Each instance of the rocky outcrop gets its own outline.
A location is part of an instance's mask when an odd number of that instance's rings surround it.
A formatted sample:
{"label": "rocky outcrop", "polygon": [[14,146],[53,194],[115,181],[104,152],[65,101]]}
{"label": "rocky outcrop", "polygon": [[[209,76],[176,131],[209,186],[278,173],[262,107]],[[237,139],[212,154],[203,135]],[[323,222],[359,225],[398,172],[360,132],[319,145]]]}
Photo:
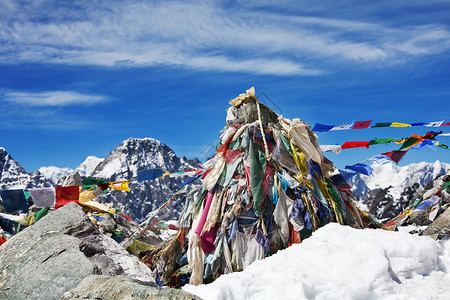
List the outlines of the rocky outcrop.
{"label": "rocky outcrop", "polygon": [[67,291],[76,287],[89,275],[121,275],[134,280],[139,280],[151,284],[154,280],[149,269],[135,257],[131,255],[112,239],[100,233],[98,229],[85,214],[82,208],[77,203],[70,203],[49,214],[34,225],[14,236],[0,247],[0,299],[57,299]]}
{"label": "rocky outcrop", "polygon": [[153,300],[151,299],[184,300],[199,299],[201,298],[180,290],[165,288],[157,288],[152,285],[147,284],[121,276],[116,276],[92,275],[87,277],[75,288],[67,292],[60,298],[61,300],[74,299],[106,299],[110,300],[133,299],[140,299]]}
{"label": "rocky outcrop", "polygon": [[450,208],[447,208],[444,213],[443,213],[428,227],[422,232],[422,235],[426,236],[430,236],[430,237],[435,239],[439,239],[450,236]]}
{"label": "rocky outcrop", "polygon": [[38,170],[32,173],[28,173],[16,160],[14,160],[4,148],[0,147],[0,189],[22,189],[36,187],[46,187],[54,185],[50,180],[46,179]]}

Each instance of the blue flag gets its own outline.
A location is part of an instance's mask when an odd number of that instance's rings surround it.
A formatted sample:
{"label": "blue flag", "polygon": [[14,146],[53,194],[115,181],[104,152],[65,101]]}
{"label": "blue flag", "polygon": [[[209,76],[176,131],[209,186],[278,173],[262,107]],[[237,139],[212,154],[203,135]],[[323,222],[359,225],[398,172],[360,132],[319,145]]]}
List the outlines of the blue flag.
{"label": "blue flag", "polygon": [[345,166],[345,169],[353,170],[353,171],[369,176],[372,174],[373,170],[370,166],[361,163],[357,163],[357,164],[350,166]]}
{"label": "blue flag", "polygon": [[312,129],[313,131],[322,132],[326,132],[331,130],[334,126],[335,125],[327,125],[316,123],[313,129]]}
{"label": "blue flag", "polygon": [[138,178],[137,179],[138,181],[149,180],[153,180],[163,175],[163,170],[160,168],[154,168],[150,169],[146,169],[138,171],[137,174]]}
{"label": "blue flag", "polygon": [[17,211],[26,210],[28,209],[28,203],[25,197],[24,192],[23,190],[2,190],[0,193],[2,199],[4,208],[7,214],[9,214],[13,213]]}

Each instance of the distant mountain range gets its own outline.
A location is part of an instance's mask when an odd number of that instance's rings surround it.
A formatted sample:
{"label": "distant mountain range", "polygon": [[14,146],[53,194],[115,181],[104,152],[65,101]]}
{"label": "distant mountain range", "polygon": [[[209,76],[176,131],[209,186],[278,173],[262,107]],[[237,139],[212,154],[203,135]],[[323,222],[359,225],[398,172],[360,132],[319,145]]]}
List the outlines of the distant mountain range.
{"label": "distant mountain range", "polygon": [[[28,188],[61,185],[66,176],[77,172],[83,177],[91,176],[108,182],[137,178],[137,171],[152,168],[161,168],[165,171],[176,172],[190,170],[196,168],[201,168],[201,163],[198,159],[190,160],[184,157],[180,158],[166,145],[154,139],[148,138],[142,139],[130,138],[123,142],[104,159],[90,156],[76,169],[53,167],[55,166],[43,167],[32,173],[26,172],[24,168],[8,154],[4,148],[0,148],[0,189],[24,189]],[[131,192],[110,190],[103,196],[101,200],[112,203],[124,213],[129,215],[136,219],[141,220],[150,212],[172,197],[178,190],[184,178],[171,178],[165,177],[157,180],[133,182],[129,185]],[[168,217],[176,218],[184,205],[180,205],[172,208]]]}
{"label": "distant mountain range", "polygon": [[353,186],[352,191],[359,200],[359,204],[362,209],[372,214],[381,219],[393,218],[401,212],[413,201],[414,194],[427,183],[450,171],[450,164],[437,161],[433,163],[420,162],[401,167],[392,163],[382,164],[373,164],[373,174],[369,176],[361,174],[357,174],[350,179],[349,183]]}
{"label": "distant mountain range", "polygon": [[[123,142],[104,159],[90,156],[76,169],[52,167],[42,167],[37,171],[29,173],[2,148],[0,148],[0,189],[24,189],[34,187],[52,186],[61,185],[66,176],[77,172],[83,177],[90,176],[110,182],[135,178],[139,170],[154,168],[161,168],[166,171],[173,172],[184,171],[196,168],[201,168],[201,163],[198,159],[191,160],[184,157],[180,158],[166,145],[152,138],[139,139],[131,138]],[[402,167],[393,164],[373,165],[373,175],[369,176],[359,174],[352,177],[349,182],[353,187],[352,191],[359,200],[360,207],[381,219],[392,218],[402,211],[410,202],[415,192],[424,185],[437,177],[446,173],[450,170],[450,164],[437,161],[433,163],[421,162]],[[101,197],[101,201],[110,202],[124,213],[129,215],[138,220],[143,220],[147,215],[173,196],[178,190],[183,178],[171,178],[166,177],[157,180],[133,182],[129,185],[131,192],[127,192],[111,190]],[[169,218],[176,218],[184,205],[173,206],[170,211]]]}

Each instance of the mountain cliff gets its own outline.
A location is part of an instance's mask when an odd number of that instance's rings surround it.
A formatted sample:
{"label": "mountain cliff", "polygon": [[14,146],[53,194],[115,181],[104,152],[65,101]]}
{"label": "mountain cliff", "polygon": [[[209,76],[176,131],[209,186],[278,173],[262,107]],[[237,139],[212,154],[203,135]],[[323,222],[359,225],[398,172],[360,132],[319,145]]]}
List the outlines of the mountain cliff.
{"label": "mountain cliff", "polygon": [[372,165],[373,169],[373,174],[369,176],[358,174],[352,177],[348,182],[353,186],[352,191],[360,200],[359,204],[364,210],[369,212],[381,219],[391,218],[397,215],[405,209],[413,199],[414,194],[422,187],[436,178],[447,173],[450,169],[450,164],[437,161],[433,163],[420,162],[401,167],[390,163],[381,165],[377,164]]}
{"label": "mountain cliff", "polygon": [[46,178],[43,174],[38,171],[31,173],[26,172],[26,170],[15,160],[10,155],[4,148],[0,147],[0,189],[22,189],[34,187],[39,187],[52,186],[52,181]]}
{"label": "mountain cliff", "polygon": [[[104,180],[109,182],[137,178],[137,171],[153,168],[160,168],[171,173],[190,170],[196,168],[200,168],[201,164],[199,160],[190,160],[177,157],[173,150],[161,142],[151,138],[140,139],[134,138],[129,138],[123,142],[115,149],[102,161],[97,165],[91,175],[92,177]],[[154,210],[174,195],[179,189],[179,185],[183,182],[183,178],[173,178],[166,177],[155,180],[147,181],[133,181],[129,186],[130,192],[117,191],[111,190],[103,197],[105,201],[111,202],[115,206],[125,213],[141,220],[145,218],[148,213]],[[182,204],[171,209],[168,217],[176,218],[183,207]]]}

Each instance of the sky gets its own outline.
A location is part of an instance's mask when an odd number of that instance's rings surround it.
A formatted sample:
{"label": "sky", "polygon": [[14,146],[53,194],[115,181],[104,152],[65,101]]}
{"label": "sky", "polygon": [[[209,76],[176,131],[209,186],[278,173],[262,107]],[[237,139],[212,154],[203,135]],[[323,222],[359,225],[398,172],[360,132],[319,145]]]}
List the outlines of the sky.
{"label": "sky", "polygon": [[[169,145],[178,156],[204,159],[209,156],[224,125],[229,101],[253,85],[259,100],[287,118],[300,118],[312,126],[316,123],[339,125],[360,121],[413,123],[417,122],[450,121],[450,1],[275,1],[159,1],[40,1],[0,0],[0,143],[29,173],[43,166],[76,167],[90,155],[105,157],[125,139],[151,137]],[[341,144],[345,142],[426,134],[430,127],[380,128],[318,133],[320,144]],[[369,149],[343,150],[341,154],[326,154],[339,168],[364,160],[380,153],[398,149],[399,145],[374,145]],[[399,164],[438,160],[450,163],[450,150],[423,148],[410,151]],[[450,145],[450,137],[440,137],[439,142]],[[449,126],[441,126],[440,130],[450,132]]]}

